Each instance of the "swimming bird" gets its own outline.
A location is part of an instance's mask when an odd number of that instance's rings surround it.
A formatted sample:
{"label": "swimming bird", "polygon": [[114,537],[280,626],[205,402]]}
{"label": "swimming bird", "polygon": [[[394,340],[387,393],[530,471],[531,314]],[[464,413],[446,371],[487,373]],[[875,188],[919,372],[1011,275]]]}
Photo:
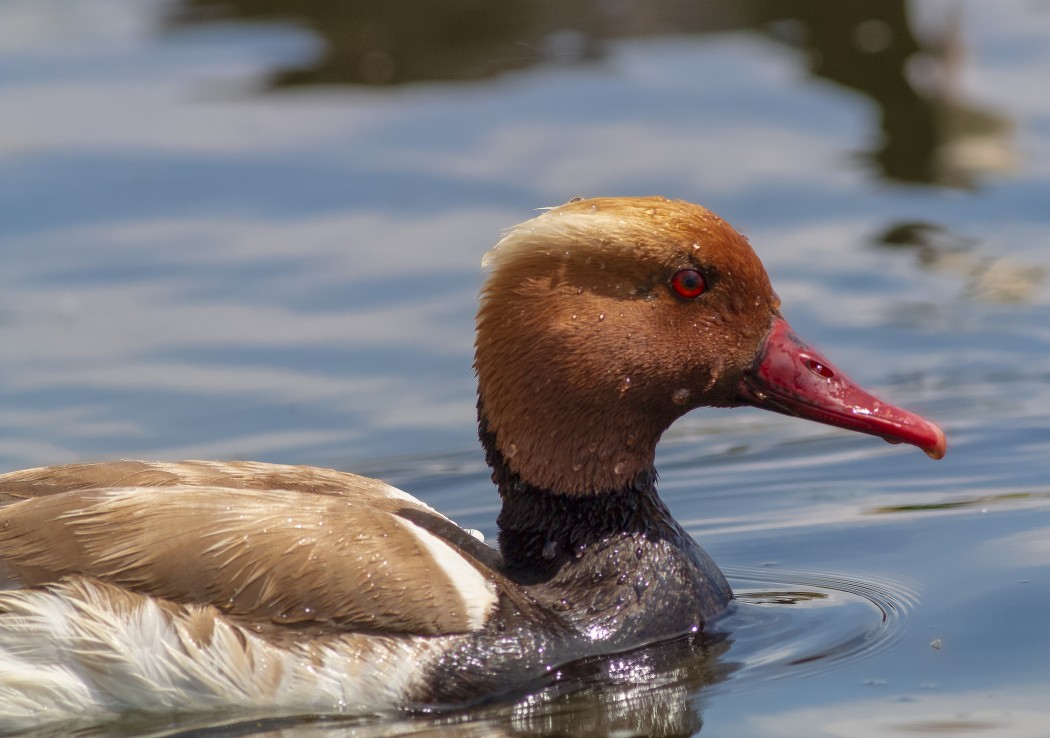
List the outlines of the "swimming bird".
{"label": "swimming bird", "polygon": [[491,547],[432,508],[383,482],[336,470],[246,462],[109,462],[36,468],[0,476],[0,723],[146,712],[241,710],[330,713],[469,703],[530,682],[573,660],[612,654],[700,631],[729,605],[733,591],[714,562],[673,518],[656,492],[655,447],[673,421],[699,406],[755,406],[917,446],[935,459],[945,455],[946,438],[936,424],[875,398],[794,334],[780,312],[780,302],[748,241],[721,218],[698,205],[660,198],[575,199],[510,229],[483,259],[488,272],[478,308],[475,361],[479,436],[500,500],[498,548]]}

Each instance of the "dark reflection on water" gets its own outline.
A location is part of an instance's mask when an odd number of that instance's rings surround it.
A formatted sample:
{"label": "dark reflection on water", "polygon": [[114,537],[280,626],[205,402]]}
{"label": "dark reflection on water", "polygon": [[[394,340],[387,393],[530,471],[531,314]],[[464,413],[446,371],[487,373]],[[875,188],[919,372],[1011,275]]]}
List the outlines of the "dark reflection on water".
{"label": "dark reflection on water", "polygon": [[922,221],[907,221],[889,225],[875,240],[876,244],[885,248],[914,251],[922,268],[961,277],[965,286],[965,295],[979,300],[1002,303],[1029,302],[1038,296],[1047,276],[1048,269],[1041,265],[1022,262],[1006,258],[994,258],[982,254],[977,240],[954,233],[944,226]]}
{"label": "dark reflection on water", "polygon": [[963,499],[956,499],[937,502],[907,504],[879,507],[866,511],[872,514],[907,513],[929,511],[941,511],[977,507],[984,509],[991,505],[1002,504],[1014,504],[1027,502],[1037,504],[1045,504],[1050,498],[1050,491],[1045,492],[1016,492],[979,496]]}
{"label": "dark reflection on water", "polygon": [[114,738],[137,735],[160,735],[184,738],[231,738],[238,736],[312,735],[370,737],[427,734],[463,736],[618,736],[622,735],[689,736],[699,732],[703,723],[698,695],[704,687],[724,680],[736,667],[720,659],[730,646],[724,634],[697,634],[611,657],[581,661],[560,667],[544,684],[534,685],[528,694],[504,695],[466,709],[438,706],[379,716],[254,716],[210,715],[169,718],[162,716],[131,716],[105,725],[57,726],[18,735],[40,737],[72,735],[88,738]]}
{"label": "dark reflection on water", "polygon": [[949,6],[929,39],[914,32],[906,1],[863,0],[845,3],[834,0],[661,0],[649,3],[537,0],[510,0],[494,3],[477,0],[400,0],[393,2],[326,0],[305,4],[289,0],[182,0],[168,20],[173,28],[234,20],[294,23],[310,28],[323,42],[323,50],[308,65],[271,72],[270,83],[275,88],[323,84],[394,85],[414,82],[477,80],[538,65],[588,63],[608,56],[610,41],[643,37],[696,35],[749,31],[797,49],[808,73],[867,97],[877,106],[880,132],[863,156],[884,179],[967,189],[976,185],[981,169],[1012,166],[1012,123],[1002,113],[964,101],[957,82],[965,57],[959,6]]}

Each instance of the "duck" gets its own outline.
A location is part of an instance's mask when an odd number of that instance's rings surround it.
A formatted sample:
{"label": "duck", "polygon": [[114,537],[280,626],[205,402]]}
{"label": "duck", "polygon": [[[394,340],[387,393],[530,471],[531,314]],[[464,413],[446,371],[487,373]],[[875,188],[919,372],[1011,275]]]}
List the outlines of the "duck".
{"label": "duck", "polygon": [[748,240],[719,216],[699,205],[658,197],[573,199],[507,230],[482,260],[487,273],[476,318],[477,431],[501,503],[495,547],[405,492],[377,480],[331,469],[239,461],[76,463],[0,474],[0,723],[231,710],[292,714],[346,714],[470,704],[523,688],[568,663],[626,652],[700,631],[727,611],[734,593],[716,564],[673,517],[656,491],[655,448],[670,424],[697,407],[753,406],[915,446],[936,460],[946,455],[946,436],[936,424],[871,395],[795,334],[780,312],[781,303]]}

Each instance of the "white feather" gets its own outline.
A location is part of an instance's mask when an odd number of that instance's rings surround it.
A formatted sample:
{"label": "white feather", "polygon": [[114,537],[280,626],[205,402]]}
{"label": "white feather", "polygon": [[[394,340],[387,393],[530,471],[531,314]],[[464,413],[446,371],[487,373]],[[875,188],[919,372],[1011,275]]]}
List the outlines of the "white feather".
{"label": "white feather", "polygon": [[425,529],[406,520],[395,518],[408,531],[416,537],[439,566],[456,589],[462,601],[462,606],[469,619],[469,629],[481,629],[499,600],[494,583],[485,577],[451,546]]}
{"label": "white feather", "polygon": [[[380,710],[399,706],[429,661],[438,657],[450,640],[353,635],[321,637],[305,645],[279,646],[225,619],[212,607],[160,605],[154,598],[126,593],[92,580],[70,580],[47,589],[11,591],[0,594],[0,729],[61,719],[106,718],[130,710],[153,712],[205,712],[229,708],[288,713],[332,713]],[[194,618],[214,618],[214,628],[207,643],[198,643],[193,636]]]}

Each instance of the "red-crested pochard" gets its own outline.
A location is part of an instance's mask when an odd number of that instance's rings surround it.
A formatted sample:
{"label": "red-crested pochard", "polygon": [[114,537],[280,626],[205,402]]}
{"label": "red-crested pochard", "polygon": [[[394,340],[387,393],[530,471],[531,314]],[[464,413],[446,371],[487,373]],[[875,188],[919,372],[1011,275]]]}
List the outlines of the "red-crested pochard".
{"label": "red-crested pochard", "polygon": [[0,723],[149,711],[259,710],[318,714],[463,703],[531,682],[556,666],[700,631],[734,596],[720,570],[670,515],[655,489],[654,451],[659,438],[675,419],[697,407],[752,405],[918,446],[935,459],[945,455],[945,436],[936,425],[867,394],[791,331],[760,262],[745,239],[718,216],[694,204],[657,198],[573,200],[511,229],[483,259],[489,272],[477,317],[478,430],[502,503],[497,551],[428,506],[380,481],[326,469],[243,462],[119,462],[39,468],[0,475]]}

